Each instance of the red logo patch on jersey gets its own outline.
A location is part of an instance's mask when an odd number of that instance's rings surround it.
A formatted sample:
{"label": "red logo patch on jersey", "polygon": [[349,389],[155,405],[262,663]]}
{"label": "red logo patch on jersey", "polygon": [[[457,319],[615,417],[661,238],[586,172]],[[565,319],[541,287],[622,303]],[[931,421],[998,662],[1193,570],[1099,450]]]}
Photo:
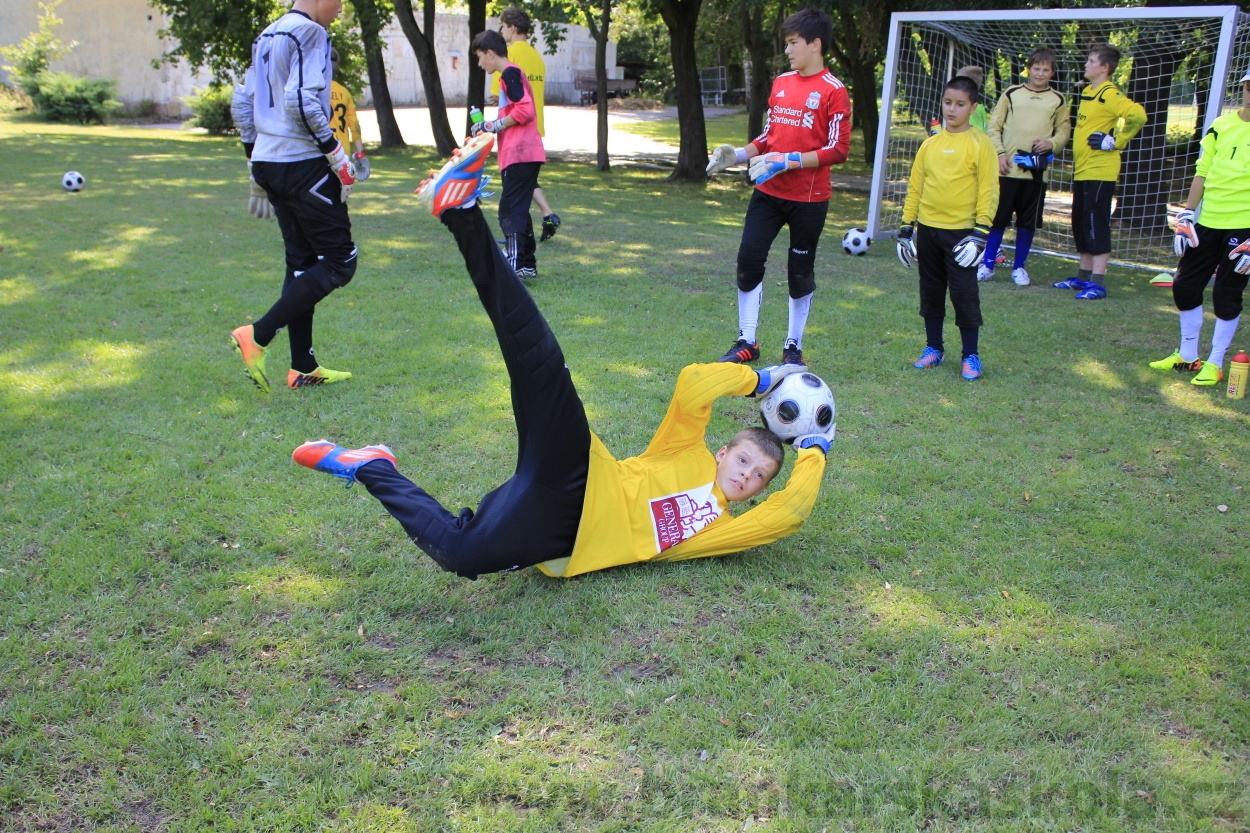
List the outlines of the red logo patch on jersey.
{"label": "red logo patch on jersey", "polygon": [[719,517],[723,512],[712,492],[712,483],[686,492],[676,493],[651,500],[650,504],[657,551],[662,552],[691,537]]}

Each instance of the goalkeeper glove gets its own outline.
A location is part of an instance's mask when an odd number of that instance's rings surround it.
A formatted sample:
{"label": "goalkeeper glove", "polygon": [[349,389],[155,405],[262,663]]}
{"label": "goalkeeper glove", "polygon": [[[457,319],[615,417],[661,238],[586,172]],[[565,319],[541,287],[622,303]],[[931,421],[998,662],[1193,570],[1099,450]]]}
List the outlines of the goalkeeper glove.
{"label": "goalkeeper glove", "polygon": [[1233,268],[1234,272],[1240,275],[1250,275],[1250,240],[1246,240],[1232,250],[1228,259],[1237,261]]}
{"label": "goalkeeper glove", "polygon": [[341,201],[345,203],[357,179],[355,168],[343,149],[341,143],[336,143],[334,149],[325,155],[341,186]]}
{"label": "goalkeeper glove", "polygon": [[773,177],[784,172],[802,167],[802,152],[770,152],[751,159],[748,173],[751,180],[757,185],[762,184]]}
{"label": "goalkeeper glove", "polygon": [[757,370],[758,384],[754,393],[757,400],[762,398],[775,389],[785,377],[797,372],[802,372],[807,369],[805,365],[795,364],[782,364],[769,366]]}
{"label": "goalkeeper glove", "polygon": [[819,448],[823,454],[827,455],[836,433],[836,422],[831,424],[823,433],[815,433],[798,436],[794,439],[793,444],[796,449]]}
{"label": "goalkeeper glove", "polygon": [[1199,240],[1194,221],[1194,212],[1187,208],[1178,212],[1174,242],[1174,251],[1177,257],[1183,256],[1187,247],[1195,247],[1199,244]]}
{"label": "goalkeeper glove", "polygon": [[715,149],[710,157],[705,171],[708,176],[724,170],[735,164],[740,164],[747,161],[745,148],[735,148],[729,144],[723,144]]}
{"label": "goalkeeper glove", "polygon": [[1048,166],[1053,160],[1053,154],[1044,154],[1030,153],[1019,149],[1013,158],[1013,162],[1019,167],[1023,169],[1040,173],[1045,171]]}
{"label": "goalkeeper glove", "polygon": [[914,229],[912,225],[905,225],[900,228],[897,237],[896,251],[899,260],[904,267],[911,268],[917,257],[917,250],[913,239]]}
{"label": "goalkeeper glove", "polygon": [[966,268],[975,264],[981,257],[986,246],[988,231],[978,225],[969,235],[964,238],[952,248],[957,265]]}
{"label": "goalkeeper glove", "polygon": [[1089,147],[1094,150],[1111,151],[1116,150],[1116,140],[1114,135],[1103,132],[1093,132],[1088,138]]}
{"label": "goalkeeper glove", "polygon": [[470,136],[475,137],[484,132],[493,133],[497,134],[506,128],[503,117],[494,120],[475,123],[470,127]]}
{"label": "goalkeeper glove", "polygon": [[357,182],[364,182],[371,174],[371,164],[363,151],[359,151],[354,154],[353,160],[357,175]]}
{"label": "goalkeeper glove", "polygon": [[248,161],[249,189],[248,212],[258,219],[268,219],[275,215],[267,193],[255,180],[252,175],[252,163]]}

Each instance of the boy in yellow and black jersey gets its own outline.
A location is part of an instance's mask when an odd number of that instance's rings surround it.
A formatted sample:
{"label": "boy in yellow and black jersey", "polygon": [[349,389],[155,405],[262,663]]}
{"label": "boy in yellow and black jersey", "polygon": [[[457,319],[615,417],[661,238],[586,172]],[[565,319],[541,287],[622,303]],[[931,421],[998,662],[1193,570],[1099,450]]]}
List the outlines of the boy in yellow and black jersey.
{"label": "boy in yellow and black jersey", "polygon": [[1105,276],[1111,250],[1110,217],[1115,186],[1119,176],[1122,150],[1144,125],[1147,117],[1144,108],[1127,98],[1110,79],[1121,58],[1121,50],[1108,44],[1101,44],[1090,50],[1085,67],[1085,77],[1089,84],[1081,93],[1073,142],[1074,169],[1073,198],[1071,220],[1075,245],[1080,257],[1078,276],[1051,285],[1057,288],[1076,290],[1077,300],[1098,300],[1106,297]]}
{"label": "boy in yellow and black jersey", "polygon": [[983,252],[998,200],[998,166],[994,147],[984,132],[970,128],[969,120],[979,96],[974,80],[958,75],[945,85],[942,104],[946,129],[924,141],[914,159],[897,244],[898,257],[905,267],[917,262],[919,275],[920,313],[925,322],[926,347],[913,366],[918,369],[936,368],[944,360],[943,327],[948,288],[962,342],[962,378],[971,381],[983,377],[978,341],[982,321],[975,267]]}
{"label": "boy in yellow and black jersey", "polygon": [[[370,164],[364,152],[362,134],[353,97],[350,91],[337,80],[333,80],[331,84],[330,98],[332,113],[330,121],[335,136],[344,148],[354,148],[353,159],[357,174],[357,181],[364,181],[370,174]],[[339,66],[339,56],[336,49],[331,49],[332,72],[337,77]]]}
{"label": "boy in yellow and black jersey", "polygon": [[397,470],[395,455],[383,445],[348,450],[325,440],[303,444],[292,455],[299,464],[367,487],[421,549],[443,569],[473,580],[480,574],[536,566],[548,576],[570,577],[623,564],[711,557],[760,546],[797,532],[814,507],[836,423],[792,441],[798,455],[786,486],[735,517],[727,504],[757,497],[781,469],[784,447],[778,436],[763,428],[745,428],[713,454],[706,445],[705,434],[717,397],[767,394],[786,376],[807,370],[802,365],[777,365],[756,370],[741,364],[718,363],[691,365],[682,370],[665,416],[643,454],[618,461],[592,431],[559,344],[524,285],[504,258],[476,202],[483,166],[471,154],[490,152],[487,143],[421,187],[438,190],[445,174],[457,187],[440,193],[452,202],[438,214],[458,245],[470,278],[495,331],[509,379],[517,436],[518,458],[513,476],[482,498],[476,510],[465,508],[455,515]]}
{"label": "boy in yellow and black jersey", "polygon": [[[1181,256],[1173,284],[1173,298],[1179,313],[1181,337],[1179,348],[1169,357],[1150,363],[1152,368],[1197,373],[1190,382],[1200,386],[1213,386],[1223,380],[1222,363],[1238,327],[1245,290],[1250,273],[1250,69],[1242,79],[1243,107],[1218,117],[1201,141],[1201,151],[1185,208],[1178,214],[1175,241],[1175,252]],[[1213,272],[1215,276],[1212,297],[1216,319],[1209,358],[1204,362],[1198,359],[1199,338],[1203,321],[1203,294]],[[1201,202],[1201,217],[1194,215]]]}

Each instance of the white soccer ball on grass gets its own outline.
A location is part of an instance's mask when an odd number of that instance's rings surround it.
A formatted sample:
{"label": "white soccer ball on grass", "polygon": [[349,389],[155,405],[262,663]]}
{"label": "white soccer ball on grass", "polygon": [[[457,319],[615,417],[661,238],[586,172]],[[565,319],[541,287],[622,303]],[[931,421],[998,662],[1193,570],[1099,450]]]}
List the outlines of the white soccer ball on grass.
{"label": "white soccer ball on grass", "polygon": [[758,403],[765,426],[784,441],[789,442],[802,435],[824,433],[836,423],[836,408],[833,395],[828,385],[811,371],[788,375],[767,395]]}
{"label": "white soccer ball on grass", "polygon": [[871,239],[863,228],[851,228],[844,236],[842,243],[843,249],[846,254],[856,256],[861,256],[865,254],[871,244]]}
{"label": "white soccer ball on grass", "polygon": [[73,192],[79,192],[85,185],[85,178],[78,171],[69,171],[64,174],[62,180],[62,184],[66,191]]}

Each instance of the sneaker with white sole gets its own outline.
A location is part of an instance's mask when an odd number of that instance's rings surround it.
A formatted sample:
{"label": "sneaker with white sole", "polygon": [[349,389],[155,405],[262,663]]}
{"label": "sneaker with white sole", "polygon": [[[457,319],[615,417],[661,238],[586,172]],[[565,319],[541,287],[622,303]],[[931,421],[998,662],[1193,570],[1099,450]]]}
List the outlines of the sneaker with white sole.
{"label": "sneaker with white sole", "polygon": [[1030,278],[1026,270],[1022,267],[1017,267],[1012,270],[1012,279],[1015,285],[1020,286],[1030,286]]}
{"label": "sneaker with white sole", "polygon": [[977,281],[982,282],[992,280],[994,272],[994,266],[983,264],[978,266],[977,275]]}

